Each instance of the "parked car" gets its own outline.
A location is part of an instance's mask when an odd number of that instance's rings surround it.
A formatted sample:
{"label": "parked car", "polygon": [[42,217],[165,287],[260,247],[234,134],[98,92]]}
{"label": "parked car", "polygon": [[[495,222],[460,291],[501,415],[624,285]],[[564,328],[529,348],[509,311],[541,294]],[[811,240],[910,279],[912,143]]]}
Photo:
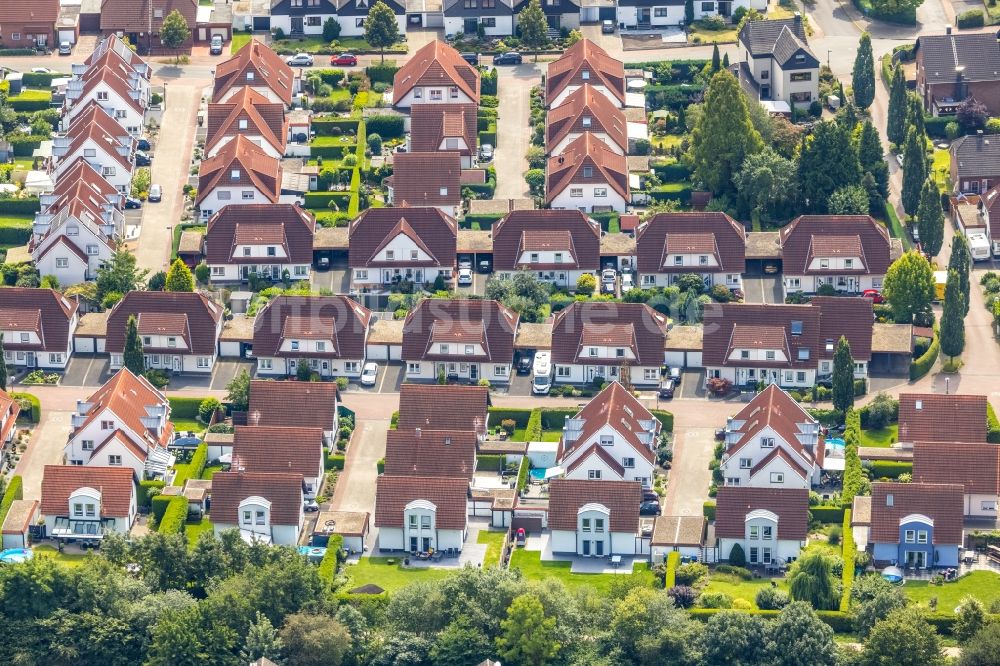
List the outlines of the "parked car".
{"label": "parked car", "polygon": [[493,65],[518,65],[522,64],[522,57],[520,53],[514,52],[507,52],[494,56],[493,61]]}
{"label": "parked car", "polygon": [[68,41],[60,41],[58,48],[58,53],[60,56],[72,54],[72,44]]}
{"label": "parked car", "polygon": [[669,378],[665,378],[660,383],[658,391],[659,398],[670,399],[674,398],[675,386],[675,381]]}
{"label": "parked car", "polygon": [[124,209],[141,209],[142,205],[142,201],[136,198],[130,197],[126,197],[124,201]]}
{"label": "parked car", "polygon": [[601,291],[605,293],[609,293],[613,294],[615,291],[617,275],[616,271],[613,269],[603,269],[601,277],[602,287]]}
{"label": "parked car", "polygon": [[303,501],[303,511],[307,513],[319,511],[319,506],[315,499],[312,499]]}
{"label": "parked car", "polygon": [[375,386],[378,370],[378,365],[373,362],[369,362],[364,365],[360,380],[361,386]]}
{"label": "parked car", "polygon": [[473,282],[473,271],[469,268],[460,268],[458,272],[458,277],[457,282],[458,286],[472,286]]}
{"label": "parked car", "polygon": [[483,274],[487,274],[491,272],[491,263],[489,259],[484,259],[479,261],[478,267],[478,271]]}
{"label": "parked car", "polygon": [[474,67],[477,67],[479,64],[479,57],[478,53],[470,52],[464,52],[460,54],[461,58]]}
{"label": "parked car", "polygon": [[900,168],[903,168],[904,158],[902,153],[898,153],[895,157],[896,161],[898,164]]}
{"label": "parked car", "polygon": [[348,53],[344,53],[331,57],[330,64],[338,66],[356,66],[358,63],[358,59],[354,54]]}
{"label": "parked car", "polygon": [[659,497],[653,489],[649,488],[643,488],[642,493],[642,501],[654,501],[659,502]]}
{"label": "parked car", "polygon": [[323,270],[329,269],[330,264],[330,258],[327,256],[321,256],[317,261],[317,268]]}
{"label": "parked car", "polygon": [[137,146],[137,150],[142,151],[147,151],[151,150],[151,145],[148,139],[144,138],[138,138],[136,146]]}
{"label": "parked car", "polygon": [[30,69],[32,73],[47,74],[53,74],[56,72],[50,68],[44,67],[34,67]]}
{"label": "parked car", "polygon": [[221,55],[223,52],[223,37],[217,34],[212,36],[210,44],[210,55]]}
{"label": "parked car", "polygon": [[611,34],[615,32],[615,26],[614,21],[610,20],[603,20],[601,26],[602,33],[607,34]]}
{"label": "parked car", "polygon": [[487,162],[492,160],[494,156],[494,150],[493,145],[487,143],[480,146],[478,156],[479,161],[483,162]]}
{"label": "parked car", "polygon": [[624,273],[622,277],[622,284],[621,288],[622,294],[632,290],[635,286],[633,277],[631,273]]}
{"label": "parked car", "polygon": [[916,224],[912,224],[910,228],[912,238],[915,243],[919,243],[920,239],[919,230]]}
{"label": "parked car", "polygon": [[675,381],[675,382],[680,383],[681,377],[681,368],[674,366],[668,366],[667,371],[667,376]]}
{"label": "parked car", "polygon": [[299,53],[285,60],[287,65],[297,67],[309,67],[313,66],[314,62],[313,56],[307,53]]}
{"label": "parked car", "polygon": [[162,198],[162,187],[158,184],[152,184],[149,189],[148,200],[150,202],[160,202]]}
{"label": "parked car", "polygon": [[530,352],[522,352],[517,361],[516,368],[517,374],[530,374],[533,366],[533,360]]}
{"label": "parked car", "polygon": [[653,516],[659,515],[661,511],[659,501],[645,501],[640,504],[639,511],[640,515]]}
{"label": "parked car", "polygon": [[874,289],[867,289],[862,292],[863,297],[872,299],[874,304],[880,304],[884,303],[884,298],[878,290]]}
{"label": "parked car", "polygon": [[151,159],[148,154],[141,151],[136,151],[135,156],[135,166],[151,166]]}

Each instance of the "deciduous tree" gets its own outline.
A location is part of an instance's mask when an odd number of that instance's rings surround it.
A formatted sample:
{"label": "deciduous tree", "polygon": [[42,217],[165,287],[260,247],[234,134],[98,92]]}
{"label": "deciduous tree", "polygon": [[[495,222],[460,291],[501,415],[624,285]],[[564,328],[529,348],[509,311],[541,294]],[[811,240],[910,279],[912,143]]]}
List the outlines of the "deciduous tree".
{"label": "deciduous tree", "polygon": [[953,270],[949,270],[939,331],[941,352],[953,359],[962,353],[965,343],[964,317],[965,313],[965,300],[961,290],[960,278],[957,272]]}
{"label": "deciduous tree", "polygon": [[798,175],[799,189],[809,211],[817,213],[827,213],[830,195],[842,187],[860,184],[862,175],[857,153],[852,145],[849,132],[835,122],[820,122],[814,129],[811,137],[804,138],[800,151]]}
{"label": "deciduous tree", "polygon": [[904,210],[909,215],[916,215],[920,200],[921,189],[928,176],[928,167],[925,154],[925,141],[922,134],[912,126],[908,131],[904,146],[903,158],[903,178],[901,200]]}
{"label": "deciduous tree", "polygon": [[837,662],[837,648],[834,642],[834,633],[830,626],[821,620],[810,606],[803,602],[795,602],[783,608],[776,621],[767,627],[769,636],[768,647],[769,658],[766,663],[776,666],[834,666]]}
{"label": "deciduous tree", "polygon": [[300,666],[340,666],[351,640],[346,628],[333,618],[325,615],[317,615],[301,612],[287,617],[280,633],[281,640],[284,645],[283,652],[289,664]]}
{"label": "deciduous tree", "polygon": [[704,664],[724,664],[734,666],[753,666],[766,663],[767,650],[766,629],[760,616],[751,614],[726,610],[718,613],[707,622],[704,637]]}
{"label": "deciduous tree", "polygon": [[789,582],[789,592],[794,600],[809,602],[813,608],[820,610],[831,610],[837,608],[838,600],[835,594],[834,583],[829,564],[821,553],[813,553],[804,556],[795,563]]}
{"label": "deciduous tree", "polygon": [[779,155],[768,147],[761,152],[749,155],[744,160],[741,167],[734,176],[733,181],[740,198],[741,205],[752,214],[769,219],[787,219],[788,210],[795,199],[797,188],[797,174],[794,162]]}
{"label": "deciduous tree", "polygon": [[875,92],[875,67],[870,34],[864,31],[861,36],[852,71],[852,84],[855,104],[862,110],[867,110],[874,100]]}
{"label": "deciduous tree", "polygon": [[384,63],[384,50],[399,41],[399,30],[395,15],[392,10],[382,0],[378,0],[370,8],[364,22],[364,32],[366,41],[372,46],[379,48],[382,63]]}
{"label": "deciduous tree", "polygon": [[832,193],[827,206],[830,215],[867,215],[870,211],[870,202],[869,193],[862,184],[842,187]]}
{"label": "deciduous tree", "polygon": [[97,299],[102,302],[106,295],[113,292],[123,295],[136,289],[145,281],[148,271],[138,269],[135,256],[124,248],[115,251],[110,258],[102,267],[98,268],[96,280],[97,286]]}
{"label": "deciduous tree", "polygon": [[906,135],[907,95],[905,79],[901,65],[894,65],[890,87],[890,94],[886,128],[888,140],[894,144],[901,144],[904,140]]}
{"label": "deciduous tree", "polygon": [[162,44],[166,47],[172,49],[180,48],[191,36],[191,31],[184,16],[178,10],[174,9],[163,20],[160,30],[159,37]]}
{"label": "deciduous tree", "polygon": [[961,656],[957,662],[958,666],[1000,666],[1000,623],[990,622],[963,645]]}
{"label": "deciduous tree", "polygon": [[883,295],[892,312],[894,321],[898,323],[911,323],[915,314],[928,310],[935,294],[933,272],[930,264],[924,256],[916,251],[909,251],[898,259],[889,267],[883,285]]}
{"label": "deciduous tree", "polygon": [[842,335],[836,349],[833,360],[832,389],[832,399],[834,407],[838,410],[844,412],[854,405],[854,360],[852,356],[849,341]]}
{"label": "deciduous tree", "polygon": [[528,666],[543,666],[553,662],[561,647],[560,643],[556,640],[556,620],[552,617],[546,617],[544,608],[536,595],[524,594],[515,598],[507,612],[507,617],[501,623],[501,632],[496,641],[499,652],[505,661]]}
{"label": "deciduous tree", "polygon": [[920,192],[919,202],[916,214],[919,235],[923,251],[928,257],[936,257],[942,248],[944,232],[944,217],[941,202],[940,192],[936,183],[932,177],[927,177]]}
{"label": "deciduous tree", "polygon": [[137,376],[142,375],[145,371],[145,364],[142,343],[138,333],[137,318],[133,315],[129,315],[126,325],[125,340],[122,360],[123,366]]}
{"label": "deciduous tree", "polygon": [[940,666],[944,663],[939,638],[933,626],[926,622],[919,607],[912,606],[894,611],[885,619],[875,624],[870,633],[857,663],[863,666]]}
{"label": "deciduous tree", "polygon": [[595,276],[590,273],[584,273],[579,276],[576,285],[576,293],[584,295],[592,295],[597,287],[597,281]]}
{"label": "deciduous tree", "polygon": [[974,130],[983,129],[989,117],[989,111],[985,104],[981,102],[974,97],[969,97],[962,101],[956,110],[956,120],[967,130]]}
{"label": "deciduous tree", "polygon": [[227,386],[227,399],[231,404],[234,411],[247,411],[249,403],[250,376],[248,370],[242,370],[231,380]]}
{"label": "deciduous tree", "polygon": [[702,181],[709,190],[716,194],[722,194],[733,189],[732,179],[746,157],[763,149],[763,141],[750,121],[746,98],[734,76],[729,71],[720,71],[714,74],[706,91],[703,112],[691,138],[691,155],[695,168],[696,179]]}
{"label": "deciduous tree", "polygon": [[530,48],[536,51],[535,60],[537,63],[537,50],[544,46],[547,41],[547,35],[548,25],[539,0],[530,0],[526,7],[518,14],[517,21],[521,31],[522,42]]}

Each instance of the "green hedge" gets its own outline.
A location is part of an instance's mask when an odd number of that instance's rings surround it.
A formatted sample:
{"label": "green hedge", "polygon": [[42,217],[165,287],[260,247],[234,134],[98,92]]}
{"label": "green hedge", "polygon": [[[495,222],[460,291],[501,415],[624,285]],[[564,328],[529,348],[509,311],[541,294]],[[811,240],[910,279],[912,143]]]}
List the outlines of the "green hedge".
{"label": "green hedge", "polygon": [[161,520],[167,509],[172,498],[171,496],[157,495],[159,496],[152,497],[150,502],[152,515],[158,524]]}
{"label": "green hedge", "polygon": [[808,408],[806,411],[822,425],[829,427],[840,424],[842,416],[840,410],[832,409]]}
{"label": "green hedge", "polygon": [[382,474],[384,473],[385,463],[385,459],[383,458],[378,461],[377,462],[377,474],[381,475]]}
{"label": "green hedge", "polygon": [[674,425],[674,415],[671,413],[664,410],[654,410],[656,409],[650,411],[661,423],[664,432],[672,432]]}
{"label": "green hedge", "polygon": [[675,161],[656,164],[651,165],[652,170],[662,181],[667,182],[685,181],[690,178],[692,171],[688,165]]}
{"label": "green hedge", "polygon": [[494,214],[466,214],[463,219],[460,226],[467,229],[472,228],[477,224],[481,230],[487,230],[491,228],[493,224],[502,218],[502,215]]}
{"label": "green hedge", "polygon": [[345,464],[345,455],[339,455],[335,454],[333,455],[326,455],[324,463],[324,468],[327,470],[343,471]]}
{"label": "green hedge", "polygon": [[670,85],[651,85],[646,87],[645,94],[647,112],[666,108],[676,111],[686,106],[702,95],[705,89],[705,85],[687,84],[674,84]]}
{"label": "green hedge", "polygon": [[[346,143],[342,145],[318,145],[314,142],[310,144],[310,157],[314,159],[317,158],[341,160],[347,155],[355,152],[357,146],[353,143]],[[310,192],[306,196],[316,193]]]}
{"label": "green hedge", "polygon": [[203,442],[197,446],[190,462],[191,474],[189,478],[196,479],[200,479],[205,469],[208,459],[208,444]]}
{"label": "green hedge", "polygon": [[964,12],[956,16],[956,21],[958,29],[966,29],[983,27],[985,24],[984,13],[982,9],[973,9]]}
{"label": "green hedge", "polygon": [[9,106],[16,112],[29,112],[45,110],[49,108],[51,104],[51,93],[46,96],[23,92],[22,94],[8,99]]}
{"label": "green hedge", "polygon": [[199,407],[204,398],[180,397],[168,397],[171,410],[171,416],[181,419],[197,419],[199,414]]}
{"label": "green hedge", "polygon": [[488,130],[478,132],[479,145],[489,144],[497,148],[497,131],[495,123],[491,123]]}
{"label": "green hedge", "polygon": [[705,501],[703,504],[703,514],[705,518],[709,521],[714,521],[716,514],[716,501]]}
{"label": "green hedge", "polygon": [[937,117],[931,116],[925,116],[925,129],[928,135],[932,138],[938,138],[942,139],[947,138],[946,129],[948,124],[956,122],[955,116],[941,116]]}
{"label": "green hedge", "polygon": [[542,430],[541,409],[536,407],[531,413],[526,427],[525,440],[529,442],[536,441],[540,441],[542,438]]}
{"label": "green hedge", "polygon": [[650,190],[647,193],[652,200],[657,202],[671,200],[676,201],[682,205],[689,205],[693,188],[690,184],[678,183],[669,183]]}
{"label": "green hedge", "polygon": [[839,523],[843,521],[845,510],[842,506],[829,505],[811,506],[809,510],[813,519],[823,523]]}
{"label": "green hedge", "polygon": [[36,55],[35,49],[21,48],[12,48],[10,49],[0,49],[0,57],[19,56],[31,56]]}
{"label": "green hedge", "polygon": [[488,425],[491,427],[498,427],[503,420],[512,419],[518,428],[526,428],[532,413],[532,409],[522,408],[512,408],[490,407],[488,417]]}
{"label": "green hedge", "polygon": [[676,570],[680,563],[680,551],[671,551],[667,556],[666,562],[665,587],[668,590],[676,585]]}
{"label": "green hedge", "polygon": [[334,128],[340,128],[340,135],[353,135],[357,133],[358,126],[360,121],[356,119],[352,119],[329,117],[320,117],[312,120],[312,128],[315,132],[317,136],[332,136],[337,135],[333,132]]}
{"label": "green hedge", "polygon": [[7,141],[11,144],[13,155],[17,157],[31,157],[35,149],[39,147],[42,141],[47,139],[47,137],[35,135],[22,135],[17,134],[8,136]]}
{"label": "green hedge", "polygon": [[390,85],[394,83],[394,77],[399,67],[393,64],[381,64],[379,65],[371,65],[366,68],[366,73],[371,83],[386,83]]}
{"label": "green hedge", "polygon": [[24,87],[31,88],[51,88],[53,79],[58,78],[65,77],[64,74],[48,72],[26,72],[22,74],[22,83]]}
{"label": "green hedge", "polygon": [[916,11],[915,7],[902,8],[896,11],[879,11],[873,7],[870,0],[853,0],[854,6],[866,16],[892,23],[908,25],[912,25],[916,24]]}
{"label": "green hedge", "polygon": [[165,486],[165,482],[161,480],[143,480],[139,482],[137,494],[137,502],[139,506],[150,508],[153,498],[150,493],[153,489],[162,490]]}
{"label": "green hedge", "polygon": [[842,502],[846,506],[850,506],[855,495],[860,492],[864,477],[858,450],[861,439],[860,415],[855,409],[849,409],[845,417],[846,426],[844,431],[845,449],[845,470],[843,480]]}
{"label": "green hedge", "polygon": [[349,206],[350,192],[306,192],[304,196],[305,207],[313,209],[324,209],[329,208],[330,201],[335,201],[340,209],[344,210]]}
{"label": "green hedge", "polygon": [[477,471],[500,471],[503,467],[504,455],[482,454],[476,455],[476,467]]}
{"label": "green hedge", "polygon": [[991,404],[992,403],[987,402],[987,422],[988,430],[987,441],[991,443],[1000,443],[1000,422],[994,409]]}
{"label": "green hedge", "polygon": [[530,468],[530,464],[527,456],[523,456],[519,468],[517,480],[517,489],[518,493],[522,492],[527,486]]}
{"label": "green hedge", "polygon": [[853,584],[855,569],[854,563],[857,550],[853,537],[851,525],[851,509],[846,509],[844,513],[842,524],[842,555],[843,559],[842,576],[842,595],[839,610],[845,613],[849,612],[850,608],[851,589]]}
{"label": "green hedge", "polygon": [[318,75],[321,81],[326,84],[336,87],[340,87],[339,84],[344,79],[345,73],[343,69],[336,69],[329,68],[325,69],[317,69],[310,71],[310,75]]}
{"label": "green hedge", "polygon": [[913,468],[912,462],[889,461],[873,461],[870,470],[871,478],[876,479],[884,477],[894,479],[898,478],[902,474],[912,474]]}
{"label": "green hedge", "polygon": [[397,429],[399,417],[399,410],[397,410],[392,413],[390,420],[390,429]]}
{"label": "green hedge", "polygon": [[0,214],[5,215],[33,215],[39,212],[40,208],[39,198],[35,197],[18,199],[8,198],[0,198]]}
{"label": "green hedge", "polygon": [[19,416],[28,419],[33,423],[39,423],[41,416],[41,409],[40,400],[32,394],[20,392],[11,393],[11,397],[16,400],[29,402],[31,406],[29,413],[25,413],[23,408]]}
{"label": "green hedge", "polygon": [[541,412],[541,422],[543,430],[561,430],[565,425],[566,419],[571,418],[581,411],[577,408],[559,408],[557,409],[543,409]]}
{"label": "green hedge", "polygon": [[326,585],[332,588],[336,575],[343,560],[343,536],[335,534],[330,536],[327,545],[327,549],[319,566],[319,575]]}
{"label": "green hedge", "polygon": [[932,341],[926,352],[920,357],[912,361],[909,370],[910,381],[918,379],[926,374],[931,370],[936,361],[940,351],[940,345],[937,330],[935,329]]}
{"label": "green hedge", "polygon": [[0,525],[5,520],[6,516],[9,511],[13,501],[23,499],[23,481],[21,475],[15,475],[10,480],[0,502]]}
{"label": "green hedge", "polygon": [[401,138],[405,135],[404,124],[404,120],[403,116],[377,115],[366,118],[367,133],[378,134],[384,139]]}
{"label": "green hedge", "polygon": [[171,496],[168,501],[161,519],[159,520],[157,530],[158,532],[172,534],[183,534],[185,530],[185,524],[187,519],[188,507],[188,502],[186,498],[182,496]]}
{"label": "green hedge", "polygon": [[481,94],[486,95],[498,95],[498,70],[493,68],[481,73],[480,81],[481,83]]}

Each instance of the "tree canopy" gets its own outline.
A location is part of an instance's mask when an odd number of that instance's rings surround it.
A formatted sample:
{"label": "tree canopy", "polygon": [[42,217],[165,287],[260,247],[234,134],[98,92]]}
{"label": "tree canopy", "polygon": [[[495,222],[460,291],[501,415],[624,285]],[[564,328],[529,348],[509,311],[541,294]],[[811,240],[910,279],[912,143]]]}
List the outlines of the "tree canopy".
{"label": "tree canopy", "polygon": [[[529,47],[536,50],[544,46],[547,40],[548,25],[539,0],[530,0],[517,16],[517,22],[521,32],[521,39]],[[537,53],[535,58],[537,62]]]}
{"label": "tree canopy", "polygon": [[836,348],[833,360],[832,391],[833,404],[836,409],[844,412],[854,405],[854,360],[851,353],[850,345],[846,337],[841,336]]}
{"label": "tree canopy", "polygon": [[925,136],[912,126],[908,131],[905,142],[903,156],[903,178],[901,200],[904,210],[909,215],[916,215],[919,204],[922,187],[929,174],[925,151]]}
{"label": "tree canopy", "polygon": [[924,256],[915,250],[906,253],[890,265],[883,283],[882,293],[893,314],[894,321],[898,323],[912,323],[914,315],[928,311],[935,294],[933,271],[930,264]]}
{"label": "tree canopy", "polygon": [[861,184],[862,174],[857,152],[852,144],[849,130],[834,121],[820,122],[814,129],[811,136],[804,138],[801,146],[798,171],[799,189],[809,211],[816,213],[827,213],[831,195],[840,188]]}
{"label": "tree canopy", "polygon": [[916,212],[917,226],[923,251],[930,257],[936,257],[943,245],[944,229],[944,218],[939,188],[932,177],[928,177],[924,182],[920,192],[919,202]]}
{"label": "tree canopy", "polygon": [[867,110],[874,100],[875,92],[875,67],[870,34],[864,31],[861,36],[852,71],[852,85],[855,104],[863,110]]}
{"label": "tree canopy", "polygon": [[191,36],[191,30],[185,18],[178,10],[174,9],[164,18],[160,30],[159,35],[161,43],[167,48],[176,49],[182,46]]}
{"label": "tree canopy", "polygon": [[122,362],[124,367],[131,371],[134,375],[142,375],[145,371],[145,361],[142,344],[138,331],[137,319],[135,315],[130,315],[127,320],[126,325],[125,339]]}
{"label": "tree canopy", "polygon": [[887,137],[890,142],[897,145],[903,142],[906,134],[907,94],[905,79],[901,65],[897,64],[893,68],[892,78],[890,85],[890,94],[887,118]]}
{"label": "tree canopy", "polygon": [[177,258],[171,265],[167,273],[164,287],[166,291],[173,292],[193,292],[195,285],[194,276],[183,260]]}
{"label": "tree canopy", "polygon": [[399,28],[394,12],[382,0],[377,0],[370,8],[364,22],[364,35],[367,42],[380,50],[381,62],[384,62],[384,49],[391,46],[400,40]]}
{"label": "tree canopy", "polygon": [[965,311],[965,298],[961,291],[960,279],[957,271],[949,269],[945,292],[943,308],[940,325],[940,342],[941,352],[952,358],[961,354],[964,349],[965,339],[964,319]]}

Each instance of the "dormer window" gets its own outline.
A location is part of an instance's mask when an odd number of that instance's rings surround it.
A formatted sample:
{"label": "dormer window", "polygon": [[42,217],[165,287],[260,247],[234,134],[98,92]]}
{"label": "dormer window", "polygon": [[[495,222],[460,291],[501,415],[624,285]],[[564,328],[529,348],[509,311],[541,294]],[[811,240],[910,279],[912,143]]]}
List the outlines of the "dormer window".
{"label": "dormer window", "polygon": [[798,360],[809,360],[810,356],[810,350],[807,348],[798,348]]}
{"label": "dormer window", "polygon": [[541,260],[538,253],[531,253],[530,256],[530,262],[533,263],[537,263]]}
{"label": "dormer window", "polygon": [[616,357],[618,358],[622,358],[625,356],[625,352],[624,348],[616,348]]}
{"label": "dormer window", "polygon": [[584,116],[582,119],[582,124],[584,128],[588,128],[591,127],[592,123],[592,118],[589,116]]}
{"label": "dormer window", "polygon": [[447,344],[442,344],[440,345],[439,346],[439,353],[443,354],[447,354],[449,348]]}
{"label": "dormer window", "polygon": [[847,258],[849,259],[845,259],[845,268],[848,269],[852,269],[853,267],[853,259]]}
{"label": "dormer window", "polygon": [[820,259],[820,268],[829,268],[830,264],[830,263],[829,259]]}
{"label": "dormer window", "polygon": [[827,352],[832,352],[834,349],[834,344],[832,339],[827,339],[825,344],[825,348]]}
{"label": "dormer window", "polygon": [[776,357],[775,351],[771,350],[767,350],[766,352],[765,350],[765,359],[769,361],[774,361]]}
{"label": "dormer window", "polygon": [[705,255],[700,255],[699,258],[699,264],[702,265],[707,265],[708,261],[707,256]]}
{"label": "dormer window", "polygon": [[144,336],[143,339],[143,344],[146,345],[151,345],[151,337],[149,336]]}
{"label": "dormer window", "polygon": [[795,62],[799,64],[804,63],[805,61],[805,55],[803,54],[796,54],[795,57]]}
{"label": "dormer window", "polygon": [[170,348],[176,347],[176,338],[174,337],[169,337],[168,340],[168,347],[172,347]]}
{"label": "dormer window", "polygon": [[243,256],[251,256],[251,248],[247,246],[246,245],[243,249]]}
{"label": "dormer window", "polygon": [[465,354],[467,355],[471,355],[474,353],[474,349],[473,345],[465,345],[464,350]]}
{"label": "dormer window", "polygon": [[241,177],[241,171],[237,169],[233,169],[232,171],[231,169],[231,180],[239,180]]}
{"label": "dormer window", "polygon": [[750,355],[750,354],[749,350],[740,350],[740,355],[741,359],[749,359]]}
{"label": "dormer window", "polygon": [[563,255],[560,251],[554,254],[555,263],[562,263],[563,259]]}
{"label": "dormer window", "polygon": [[589,356],[592,357],[597,357],[598,353],[598,351],[597,347],[589,347]]}
{"label": "dormer window", "polygon": [[894,498],[892,494],[887,494],[886,497],[886,506],[891,507],[894,505]]}
{"label": "dormer window", "polygon": [[299,341],[295,340],[291,340],[291,350],[295,351],[299,349]]}
{"label": "dormer window", "polygon": [[319,352],[324,352],[325,350],[325,341],[317,341],[316,344],[316,350]]}

